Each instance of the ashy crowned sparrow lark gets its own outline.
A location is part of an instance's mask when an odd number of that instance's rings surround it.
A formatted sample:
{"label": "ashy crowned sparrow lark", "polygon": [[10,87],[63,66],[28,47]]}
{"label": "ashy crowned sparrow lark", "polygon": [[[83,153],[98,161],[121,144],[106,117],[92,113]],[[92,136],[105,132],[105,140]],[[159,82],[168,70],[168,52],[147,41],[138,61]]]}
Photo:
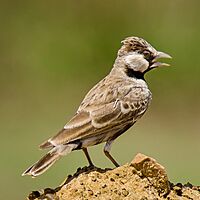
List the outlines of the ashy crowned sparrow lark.
{"label": "ashy crowned sparrow lark", "polygon": [[40,149],[50,149],[48,153],[24,172],[22,175],[30,175],[34,177],[39,175],[44,172],[59,159],[63,156],[68,154],[72,151],[82,149],[85,154],[90,165],[93,165],[87,150],[87,147],[101,143],[106,142],[104,149],[104,153],[112,162],[116,167],[120,166],[110,154],[111,145],[113,141],[132,126],[144,114],[148,107],[152,98],[152,95],[144,78],[145,73],[155,68],[162,66],[168,66],[168,64],[158,62],[158,58],[172,58],[167,54],[156,50],[147,42],[144,39],[136,37],[129,37],[122,41],[122,46],[119,50],[111,72],[91,89],[85,97],[73,118],[70,120],[58,134],[52,137],[40,145]]}

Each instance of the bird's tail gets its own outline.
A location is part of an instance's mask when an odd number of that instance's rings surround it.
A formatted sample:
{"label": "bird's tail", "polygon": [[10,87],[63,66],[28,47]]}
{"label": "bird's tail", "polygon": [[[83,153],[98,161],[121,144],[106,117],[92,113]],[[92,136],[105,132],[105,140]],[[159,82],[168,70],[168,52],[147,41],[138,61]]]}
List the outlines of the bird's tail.
{"label": "bird's tail", "polygon": [[63,156],[68,154],[74,149],[77,147],[77,144],[69,144],[65,145],[60,145],[56,146],[52,149],[44,156],[38,161],[26,170],[22,175],[23,176],[28,175],[32,175],[30,176],[35,177],[42,174],[43,173],[50,167],[58,160]]}

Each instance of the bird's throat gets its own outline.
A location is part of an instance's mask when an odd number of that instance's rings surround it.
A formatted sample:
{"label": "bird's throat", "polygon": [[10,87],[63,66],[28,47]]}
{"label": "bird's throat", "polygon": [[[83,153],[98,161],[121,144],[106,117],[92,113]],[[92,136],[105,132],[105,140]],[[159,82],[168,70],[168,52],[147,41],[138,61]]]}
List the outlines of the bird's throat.
{"label": "bird's throat", "polygon": [[127,67],[125,72],[128,77],[130,77],[144,80],[144,73],[138,71],[134,71],[133,69],[128,68]]}

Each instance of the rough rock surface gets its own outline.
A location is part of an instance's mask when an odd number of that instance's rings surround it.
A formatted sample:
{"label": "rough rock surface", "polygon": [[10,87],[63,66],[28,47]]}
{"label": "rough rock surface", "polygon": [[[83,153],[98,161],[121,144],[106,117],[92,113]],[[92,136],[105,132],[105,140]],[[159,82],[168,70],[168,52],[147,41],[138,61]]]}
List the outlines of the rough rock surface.
{"label": "rough rock surface", "polygon": [[27,198],[31,200],[35,199],[58,200],[88,200],[92,199],[105,200],[157,200],[165,199],[170,200],[200,200],[200,187],[196,187],[189,183],[183,185],[179,183],[175,185],[169,182],[165,169],[152,158],[149,157],[142,154],[137,154],[136,156],[130,164],[126,164],[120,167],[113,169],[102,169],[94,167],[85,167],[81,169],[78,169],[76,173],[72,176],[68,176],[62,185],[55,189],[46,188],[42,193],[37,191],[32,192]]}

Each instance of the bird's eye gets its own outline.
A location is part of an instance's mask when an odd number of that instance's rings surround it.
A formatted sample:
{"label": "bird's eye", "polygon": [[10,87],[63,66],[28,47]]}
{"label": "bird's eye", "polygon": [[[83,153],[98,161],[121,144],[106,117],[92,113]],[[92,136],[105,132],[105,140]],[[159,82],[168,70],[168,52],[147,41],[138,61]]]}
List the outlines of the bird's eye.
{"label": "bird's eye", "polygon": [[143,54],[146,60],[147,58],[147,60],[150,59],[151,55],[151,53],[149,51],[145,50],[143,53]]}

